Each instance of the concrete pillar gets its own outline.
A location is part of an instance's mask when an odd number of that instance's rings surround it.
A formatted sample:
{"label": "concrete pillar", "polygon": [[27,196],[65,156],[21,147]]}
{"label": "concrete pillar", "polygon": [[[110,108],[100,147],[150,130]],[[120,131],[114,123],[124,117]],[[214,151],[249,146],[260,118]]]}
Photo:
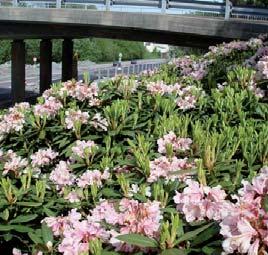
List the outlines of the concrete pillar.
{"label": "concrete pillar", "polygon": [[40,43],[40,93],[42,93],[46,90],[50,88],[50,86],[52,83],[52,44],[51,40],[47,39],[43,39]]}
{"label": "concrete pillar", "polygon": [[73,43],[72,39],[64,39],[62,46],[62,81],[66,81],[72,79],[73,61]]}
{"label": "concrete pillar", "polygon": [[12,42],[11,53],[11,60],[12,64],[11,65],[11,93],[12,101],[13,103],[20,102],[24,101],[25,97],[25,81],[26,83],[25,74],[25,59],[26,55],[25,50],[25,44],[23,40],[15,40]]}

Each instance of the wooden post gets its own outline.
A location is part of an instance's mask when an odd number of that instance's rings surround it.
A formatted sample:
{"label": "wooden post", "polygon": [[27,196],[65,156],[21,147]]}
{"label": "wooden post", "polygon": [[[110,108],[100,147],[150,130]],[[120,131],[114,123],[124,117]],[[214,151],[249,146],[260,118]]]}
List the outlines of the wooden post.
{"label": "wooden post", "polygon": [[12,42],[11,53],[11,59],[12,63],[11,66],[12,70],[11,71],[11,93],[12,101],[13,103],[20,102],[24,101],[25,97],[25,81],[26,83],[25,74],[25,44],[23,40],[15,40]]}
{"label": "wooden post", "polygon": [[73,43],[72,39],[65,39],[63,40],[62,49],[62,81],[65,82],[63,81],[71,80],[73,77],[72,78],[73,60]]}
{"label": "wooden post", "polygon": [[46,90],[50,88],[50,86],[52,83],[52,43],[50,39],[43,39],[40,43],[40,93],[42,93]]}

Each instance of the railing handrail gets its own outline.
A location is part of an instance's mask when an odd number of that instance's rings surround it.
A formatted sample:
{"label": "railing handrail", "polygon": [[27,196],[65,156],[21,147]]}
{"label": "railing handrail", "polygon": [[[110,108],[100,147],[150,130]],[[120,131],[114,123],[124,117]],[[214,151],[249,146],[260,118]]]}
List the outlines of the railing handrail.
{"label": "railing handrail", "polygon": [[243,17],[262,18],[264,17],[268,19],[268,8],[253,7],[237,6],[233,6],[231,0],[225,0],[225,2],[211,2],[207,0],[13,0],[13,6],[18,6],[19,3],[47,4],[51,4],[55,3],[57,8],[61,8],[62,5],[77,4],[82,4],[86,5],[93,4],[98,4],[103,5],[108,12],[112,6],[124,6],[147,7],[152,7],[159,8],[163,14],[167,12],[167,10],[172,9],[176,9],[194,11],[206,12],[211,13],[215,13],[224,16],[226,21],[231,17]]}

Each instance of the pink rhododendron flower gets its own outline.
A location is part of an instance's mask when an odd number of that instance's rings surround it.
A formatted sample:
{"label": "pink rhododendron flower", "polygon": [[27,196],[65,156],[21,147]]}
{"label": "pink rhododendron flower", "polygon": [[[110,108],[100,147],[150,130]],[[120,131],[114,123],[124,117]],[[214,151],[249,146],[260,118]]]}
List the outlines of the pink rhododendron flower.
{"label": "pink rhododendron flower", "polygon": [[77,192],[73,191],[72,190],[69,194],[64,197],[64,198],[70,202],[71,203],[75,203],[80,202],[80,198],[81,198]]}
{"label": "pink rhododendron flower", "polygon": [[31,160],[32,160],[31,164],[35,167],[43,167],[43,166],[51,164],[51,163],[58,155],[58,153],[53,151],[53,150],[49,148],[47,149],[40,149],[36,152],[30,156]]}
{"label": "pink rhododendron flower", "polygon": [[103,173],[98,170],[88,170],[80,176],[77,181],[78,188],[79,187],[84,188],[90,186],[94,184],[98,186],[96,187],[101,187],[102,185],[102,181],[105,180],[109,179],[110,175],[108,171],[106,169]]}
{"label": "pink rhododendron flower", "polygon": [[9,150],[6,154],[1,157],[4,157],[4,162],[3,175],[5,175],[9,173],[9,172],[13,172],[14,173],[16,177],[18,177],[28,165],[28,163],[27,159],[23,158],[22,157],[17,155],[16,153],[11,150]]}
{"label": "pink rhododendron flower", "polygon": [[86,141],[82,141],[78,140],[77,142],[76,140],[75,146],[72,147],[72,151],[74,156],[77,156],[83,159],[85,159],[89,157],[94,151],[94,150],[98,148],[98,147],[95,143],[95,142],[90,140]]}
{"label": "pink rhododendron flower", "polygon": [[228,254],[238,252],[244,254],[254,255],[265,254],[268,249],[268,212],[264,209],[263,204],[264,199],[268,194],[268,167],[263,167],[258,176],[254,177],[251,183],[244,181],[243,184],[243,188],[239,191],[239,195],[235,197],[238,201],[233,205],[233,209],[229,211],[228,216],[224,218],[220,224],[221,230],[220,232],[225,239],[223,243],[224,251]]}
{"label": "pink rhododendron flower", "polygon": [[36,104],[34,107],[34,115],[42,118],[46,117],[48,118],[52,118],[56,116],[61,108],[63,108],[63,106],[61,102],[57,99],[54,97],[48,97],[43,104]]}
{"label": "pink rhododendron flower", "polygon": [[147,90],[153,95],[158,95],[156,94],[164,95],[165,93],[169,93],[170,91],[168,84],[167,86],[163,81],[159,81],[157,82],[151,82],[148,84],[147,85]]}
{"label": "pink rhododendron flower", "polygon": [[173,151],[185,151],[190,149],[190,145],[192,144],[192,140],[189,138],[180,138],[176,136],[174,132],[170,131],[169,133],[163,136],[164,137],[157,140],[158,148],[158,152],[161,153],[166,153],[166,147],[168,144],[172,146]]}
{"label": "pink rhododendron flower", "polygon": [[0,141],[3,139],[5,135],[13,132],[17,132],[23,129],[23,126],[25,122],[25,114],[22,112],[15,110],[12,107],[9,112],[1,116],[0,117]]}
{"label": "pink rhododendron flower", "polygon": [[230,208],[232,208],[232,204],[226,200],[226,194],[224,190],[219,186],[211,188],[211,187],[201,185],[197,182],[192,180],[187,180],[186,182],[188,186],[184,189],[182,193],[176,192],[174,199],[174,201],[177,205],[177,209],[185,215],[187,223],[188,222],[198,221],[206,219],[219,221],[228,215]]}
{"label": "pink rhododendron flower", "polygon": [[49,217],[42,220],[52,229],[54,236],[61,236],[62,240],[58,247],[58,251],[65,255],[75,255],[83,253],[88,253],[89,245],[88,241],[98,238],[104,241],[108,239],[109,235],[102,227],[99,223],[92,221],[90,217],[86,220],[82,220],[82,215],[75,210],[77,209],[72,209],[66,217]]}
{"label": "pink rhododendron flower", "polygon": [[171,180],[173,181],[177,179],[184,180],[189,174],[190,173],[186,173],[182,170],[187,170],[191,169],[195,167],[195,164],[188,161],[188,158],[180,159],[176,157],[168,158],[164,156],[162,156],[150,162],[150,175],[147,180],[149,182],[154,182],[158,180],[159,178],[163,178],[166,180]]}
{"label": "pink rhododendron flower", "polygon": [[66,127],[67,129],[71,129],[75,130],[75,126],[78,124],[87,124],[88,122],[89,116],[88,112],[82,112],[81,110],[77,110],[77,111],[71,109],[71,110],[65,112],[66,116],[65,121]]}
{"label": "pink rhododendron flower", "polygon": [[71,172],[70,164],[64,161],[60,161],[58,165],[56,167],[51,173],[49,177],[49,178],[56,186],[58,190],[62,189],[63,187],[67,185],[71,185],[74,183],[75,177]]}

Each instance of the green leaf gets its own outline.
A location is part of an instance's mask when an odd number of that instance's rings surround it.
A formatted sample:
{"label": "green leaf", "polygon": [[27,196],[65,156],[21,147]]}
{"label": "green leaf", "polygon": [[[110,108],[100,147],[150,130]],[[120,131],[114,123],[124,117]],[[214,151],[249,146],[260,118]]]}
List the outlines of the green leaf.
{"label": "green leaf", "polygon": [[121,196],[120,193],[117,192],[113,189],[109,188],[105,188],[101,190],[102,194],[106,197],[119,197]]}
{"label": "green leaf", "polygon": [[219,228],[218,226],[214,224],[214,225],[210,227],[204,231],[199,235],[196,237],[194,239],[191,244],[191,246],[194,246],[199,245],[204,242],[208,240],[213,237],[219,233]]}
{"label": "green leaf", "polygon": [[10,223],[23,223],[31,221],[35,219],[35,217],[36,219],[38,215],[36,214],[30,214],[28,215],[21,215],[10,221]]}
{"label": "green leaf", "polygon": [[43,210],[45,214],[49,217],[55,217],[56,215],[57,214],[48,208],[44,207]]}
{"label": "green leaf", "polygon": [[147,248],[145,247],[156,248],[158,247],[158,242],[157,244],[156,240],[152,239],[142,235],[136,234],[127,234],[123,235],[120,235],[115,238],[121,241],[125,242],[128,244],[135,245],[137,246]]}
{"label": "green leaf", "polygon": [[213,224],[215,223],[210,223],[197,229],[186,233],[178,239],[175,243],[176,244],[178,244],[184,241],[191,240],[192,240],[199,234],[208,228]]}
{"label": "green leaf", "polygon": [[19,225],[11,225],[13,230],[17,231],[18,232],[25,233],[32,232],[33,230],[33,229],[27,226]]}
{"label": "green leaf", "polygon": [[165,250],[160,254],[162,255],[185,255],[188,253],[184,250],[182,249],[178,249],[172,248],[174,249],[169,249]]}
{"label": "green leaf", "polygon": [[42,237],[44,241],[44,243],[50,242],[49,241],[53,243],[53,234],[50,228],[44,223],[42,225]]}
{"label": "green leaf", "polygon": [[0,231],[4,231],[2,232],[7,231],[8,231],[12,230],[12,226],[10,225],[0,225]]}
{"label": "green leaf", "polygon": [[30,207],[38,207],[42,205],[42,203],[38,202],[40,203],[36,202],[17,202],[16,204],[21,206]]}
{"label": "green leaf", "polygon": [[28,235],[32,241],[36,244],[39,244],[43,242],[41,238],[35,233],[33,232],[29,232]]}

